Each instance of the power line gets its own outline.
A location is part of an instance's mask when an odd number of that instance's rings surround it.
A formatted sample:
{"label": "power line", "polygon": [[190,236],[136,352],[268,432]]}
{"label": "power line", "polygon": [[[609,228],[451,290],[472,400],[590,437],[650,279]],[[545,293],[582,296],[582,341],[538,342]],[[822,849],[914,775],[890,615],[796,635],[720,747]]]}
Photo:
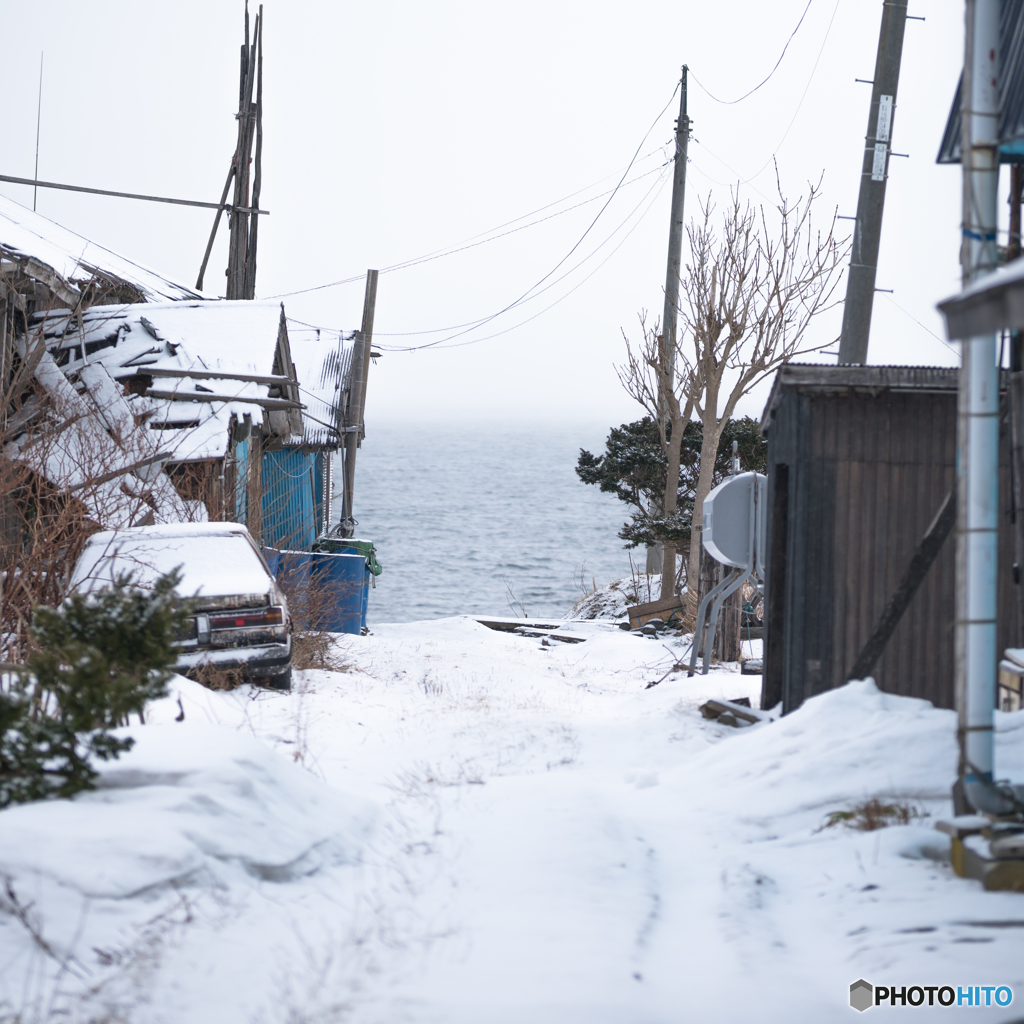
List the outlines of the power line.
{"label": "power line", "polygon": [[[489,235],[528,217],[533,216],[578,196],[613,175],[605,176],[570,194],[525,214],[476,234],[450,246],[382,268],[379,272],[381,274],[403,269],[449,255],[496,239],[514,232],[509,232],[474,242],[483,235]],[[324,284],[269,296],[268,300],[285,298],[353,283],[365,279],[364,273],[352,277]],[[560,215],[599,199],[606,195],[613,195],[616,189],[612,189],[566,209],[513,230],[517,231]],[[666,165],[662,164],[624,184],[629,185],[654,172]],[[641,161],[663,151],[661,147],[642,156]],[[635,161],[635,156],[626,169],[626,174]],[[622,187],[622,181],[616,188]]]}
{"label": "power line", "polygon": [[747,184],[763,172],[781,148],[796,120],[815,74],[829,36],[841,0],[836,0],[832,15],[817,56],[800,99],[785,132],[769,158],[765,162],[753,175],[741,182]]}
{"label": "power line", "polygon": [[[614,229],[608,239],[603,242],[589,255],[560,277],[544,288],[516,302],[511,308],[533,300],[558,283],[589,259],[614,236],[644,202],[652,190],[663,180],[659,178],[646,192],[620,225]],[[481,325],[493,317],[486,316],[465,323],[433,329],[399,332],[375,332],[375,337],[406,337],[440,333]],[[655,170],[664,172],[667,163]]]}
{"label": "power line", "polygon": [[472,339],[453,345],[446,344],[469,331],[465,331],[421,345],[407,346],[393,346],[383,345],[377,346],[384,351],[395,352],[405,352],[435,347],[454,348],[497,337],[529,322],[566,298],[601,268],[622,245],[643,219],[664,188],[669,175],[663,174],[627,216],[601,243],[586,256],[562,275],[544,288],[531,295],[529,292],[499,313],[475,322],[474,326],[481,326],[502,313],[506,312],[538,297],[562,281],[599,252],[631,219],[650,194],[657,188],[654,198],[615,248],[590,274],[554,303],[525,320],[496,334],[481,338]]}
{"label": "power line", "polygon": [[[440,346],[451,347],[447,343],[493,320],[526,301],[531,297],[535,298],[552,287],[571,273],[594,255],[624,226],[633,215],[640,204],[634,208],[623,222],[598,246],[586,257],[559,278],[558,278],[545,288],[538,292],[539,287],[550,279],[564,264],[573,254],[585,240],[624,184],[629,173],[639,156],[640,152],[650,135],[672,103],[680,87],[680,82],[677,82],[667,102],[651,124],[645,134],[615,187],[610,192],[607,199],[586,229],[566,254],[555,265],[551,270],[524,292],[515,300],[496,312],[486,317],[467,325],[455,334],[418,346],[411,346],[403,348],[388,348],[389,351],[412,351],[416,349],[429,348]],[[339,284],[348,283],[358,280],[366,276],[364,274],[341,282],[334,282],[332,283],[281,295],[274,296],[271,298],[281,298],[335,286]],[[644,213],[626,235],[627,239],[629,236],[646,214],[646,209]],[[580,282],[579,285],[575,286],[571,291],[551,305],[554,305],[563,300],[584,282]],[[462,344],[469,344],[479,341],[488,340],[485,338],[477,338]],[[513,327],[499,333],[503,334],[523,324],[518,324]],[[397,269],[406,265],[396,265],[389,269]],[[596,270],[603,266],[607,259],[592,272],[596,274]],[[529,319],[533,319],[542,314],[538,314],[521,323],[529,322]],[[618,245],[608,257],[609,258],[618,249]],[[553,307],[550,306],[540,312],[542,313]],[[674,158],[667,162],[674,164]],[[589,279],[592,274],[583,280]],[[664,185],[664,177],[661,184]],[[643,198],[649,195],[651,190]],[[620,244],[624,243],[625,237]],[[426,333],[436,333],[434,332],[423,332]],[[664,169],[665,164],[660,169]],[[640,177],[647,176],[642,174]],[[645,200],[641,199],[641,203]]]}
{"label": "power line", "polygon": [[[510,332],[537,318],[569,297],[600,270],[622,246],[645,218],[663,190],[668,178],[668,174],[663,174],[621,223],[590,254],[545,288],[525,301],[530,301],[557,284],[591,258],[612,239],[633,216],[653,190],[658,189],[650,202],[612,251],[589,274],[553,303],[523,321],[494,334],[480,338],[470,339],[451,345],[443,343],[451,339],[444,339],[424,345],[406,346],[377,345],[375,335],[375,346],[386,352],[408,352],[428,348],[456,348],[492,339]],[[322,327],[289,317],[287,322],[301,325],[305,330],[319,331],[345,335],[337,329]]]}
{"label": "power line", "polygon": [[959,357],[961,353],[952,346],[896,302],[886,293],[880,293],[898,309],[917,324],[934,338],[944,345]]}
{"label": "power line", "polygon": [[[607,195],[613,195],[616,190],[611,190],[542,218],[466,245],[441,251],[437,254],[406,262],[382,269],[379,273],[384,273],[405,269],[471,249],[508,236],[582,207]],[[664,169],[671,161],[667,162],[624,183],[621,187],[630,185]],[[418,334],[427,333],[438,333],[467,325],[463,324],[429,331],[409,332]]]}
{"label": "power line", "polygon": [[[540,281],[528,288],[513,302],[484,318],[476,327],[486,324],[519,304],[526,296],[540,288],[561,265],[581,246],[586,238],[616,195],[634,164],[650,134],[672,104],[681,83],[677,82],[668,101],[651,123],[637,147],[637,150],[622,176],[612,190],[610,195],[602,207],[575,244],[543,277]],[[439,339],[421,347],[426,348],[457,338],[476,328],[467,328],[466,331],[461,331],[457,334],[444,338]]]}
{"label": "power line", "polygon": [[800,28],[813,1],[809,0],[796,26],[789,37],[776,63],[766,78],[744,95],[735,100],[722,100],[710,92],[696,77],[691,70],[690,74],[705,93],[714,101],[724,105],[732,105],[741,102],[757,91],[770,80],[780,65],[790,44]]}

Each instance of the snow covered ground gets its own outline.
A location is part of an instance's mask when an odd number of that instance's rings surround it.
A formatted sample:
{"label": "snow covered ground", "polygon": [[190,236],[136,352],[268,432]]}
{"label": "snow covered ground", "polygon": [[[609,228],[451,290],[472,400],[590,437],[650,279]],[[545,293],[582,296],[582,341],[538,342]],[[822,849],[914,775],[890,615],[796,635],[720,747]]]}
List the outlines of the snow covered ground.
{"label": "snow covered ground", "polygon": [[[0,1019],[132,1022],[136,1024],[296,1024],[341,1021],[378,1024],[650,1024],[850,1020],[849,984],[862,977],[876,985],[1010,985],[1016,994],[1009,1008],[888,1010],[1006,1022],[1024,1018],[1024,895],[989,893],[953,875],[933,819],[946,813],[955,764],[954,715],[856,683],[818,698],[781,720],[738,731],[701,718],[697,707],[709,696],[758,699],[760,680],[728,666],[692,680],[679,672],[647,690],[686,649],[592,623],[572,623],[593,636],[579,645],[552,643],[489,630],[466,618],[374,627],[374,636],[339,640],[340,672],[301,672],[291,695],[247,689],[214,694],[184,680],[135,727],[136,750],[104,768],[102,789],[79,797],[0,811]],[[828,814],[875,796],[906,802],[924,816],[909,824],[866,833],[822,826]],[[1024,778],[1023,713],[998,717],[999,772]]]}

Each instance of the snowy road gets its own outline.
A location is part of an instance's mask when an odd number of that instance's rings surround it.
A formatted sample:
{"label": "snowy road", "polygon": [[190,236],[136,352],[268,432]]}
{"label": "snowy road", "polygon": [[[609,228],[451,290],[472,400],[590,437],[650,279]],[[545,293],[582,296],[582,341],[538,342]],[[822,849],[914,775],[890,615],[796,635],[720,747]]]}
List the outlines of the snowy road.
{"label": "snowy road", "polygon": [[[0,867],[52,954],[46,954],[15,915],[0,913],[0,997],[30,1021],[53,1002],[76,1020],[103,1019],[181,1024],[338,1021],[431,1024],[667,1024],[680,1021],[849,1021],[848,986],[862,976],[875,985],[1010,985],[1016,996],[1009,1008],[902,1010],[1000,1022],[1024,1019],[1024,895],[986,893],[950,872],[943,839],[929,819],[868,833],[821,828],[828,814],[874,796],[903,801],[931,819],[946,813],[955,760],[953,715],[858,683],[814,700],[783,720],[740,731],[703,720],[696,709],[708,696],[757,698],[760,679],[722,670],[690,681],[678,673],[646,691],[672,660],[662,643],[597,628],[585,644],[551,646],[455,619],[375,628],[375,636],[341,642],[345,672],[304,672],[294,693],[213,693],[183,682],[176,696],[153,708],[135,751],[114,766],[108,787],[79,799],[0,812]],[[1024,778],[1024,714],[999,717],[999,771]]]}

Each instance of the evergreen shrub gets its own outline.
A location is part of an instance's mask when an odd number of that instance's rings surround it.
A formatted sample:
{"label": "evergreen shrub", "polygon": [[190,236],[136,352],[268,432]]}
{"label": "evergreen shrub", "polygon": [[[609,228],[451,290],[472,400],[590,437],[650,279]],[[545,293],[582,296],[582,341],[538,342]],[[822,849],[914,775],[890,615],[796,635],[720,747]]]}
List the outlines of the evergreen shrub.
{"label": "evergreen shrub", "polygon": [[177,571],[165,575],[145,590],[133,586],[131,574],[119,576],[113,584],[88,594],[73,594],[57,608],[35,607],[31,629],[33,645],[24,665],[9,671],[0,681],[0,806],[48,798],[67,797],[94,786],[98,773],[91,760],[112,760],[133,747],[133,740],[112,731],[127,723],[129,714],[142,715],[147,702],[165,696],[177,657],[173,641],[188,622],[188,612],[181,607],[174,591],[181,578]]}

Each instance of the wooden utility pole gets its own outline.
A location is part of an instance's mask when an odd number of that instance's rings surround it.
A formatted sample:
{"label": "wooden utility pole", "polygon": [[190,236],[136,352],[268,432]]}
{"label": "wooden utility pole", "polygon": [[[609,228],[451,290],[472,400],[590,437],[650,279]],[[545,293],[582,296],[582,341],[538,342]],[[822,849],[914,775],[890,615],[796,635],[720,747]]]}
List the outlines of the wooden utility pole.
{"label": "wooden utility pole", "polygon": [[[262,47],[263,5],[260,5],[251,40],[247,1],[245,11],[245,39],[241,48],[238,123],[236,147],[198,276],[196,287],[201,291],[208,263],[222,215],[227,209],[229,214],[229,234],[226,297],[230,299],[255,299],[255,287],[259,202],[261,186],[262,126]],[[233,182],[233,201],[228,205],[228,194]],[[255,163],[251,156],[255,136]],[[250,209],[250,181],[252,205]]]}
{"label": "wooden utility pole", "polygon": [[840,364],[866,364],[887,176],[908,0],[886,0],[883,8],[854,232],[838,360]]}
{"label": "wooden utility pole", "polygon": [[[680,112],[676,122],[675,153],[665,288],[665,297],[661,327],[661,371],[658,378],[658,411],[661,436],[668,437],[669,395],[675,384],[677,341],[676,337],[680,280],[682,242],[684,231],[684,207],[688,142],[691,124],[687,114],[687,79],[688,67],[683,65],[680,86]],[[676,545],[666,541],[662,548],[662,575],[661,598],[666,599],[675,593]],[[664,511],[667,515],[674,512],[674,493],[666,486]]]}
{"label": "wooden utility pole", "polygon": [[[234,167],[234,200],[232,205],[236,208],[249,206],[251,154],[254,134],[258,134],[260,144],[257,149],[257,161],[262,150],[261,108],[259,103],[253,101],[254,88],[259,99],[262,89],[256,89],[256,79],[262,72],[262,4],[257,17],[251,44],[247,3],[245,17],[245,40],[241,49],[238,130]],[[255,290],[255,232],[250,233],[250,222],[248,216],[232,211],[229,222],[229,244],[226,297],[230,299],[253,299]],[[252,177],[257,191],[260,183],[260,168],[258,162]]]}
{"label": "wooden utility pole", "polygon": [[361,329],[356,335],[351,369],[349,394],[344,421],[345,432],[344,485],[341,525],[342,537],[354,536],[353,501],[356,456],[356,452],[365,433],[363,421],[375,308],[378,270],[369,269],[367,273]]}

